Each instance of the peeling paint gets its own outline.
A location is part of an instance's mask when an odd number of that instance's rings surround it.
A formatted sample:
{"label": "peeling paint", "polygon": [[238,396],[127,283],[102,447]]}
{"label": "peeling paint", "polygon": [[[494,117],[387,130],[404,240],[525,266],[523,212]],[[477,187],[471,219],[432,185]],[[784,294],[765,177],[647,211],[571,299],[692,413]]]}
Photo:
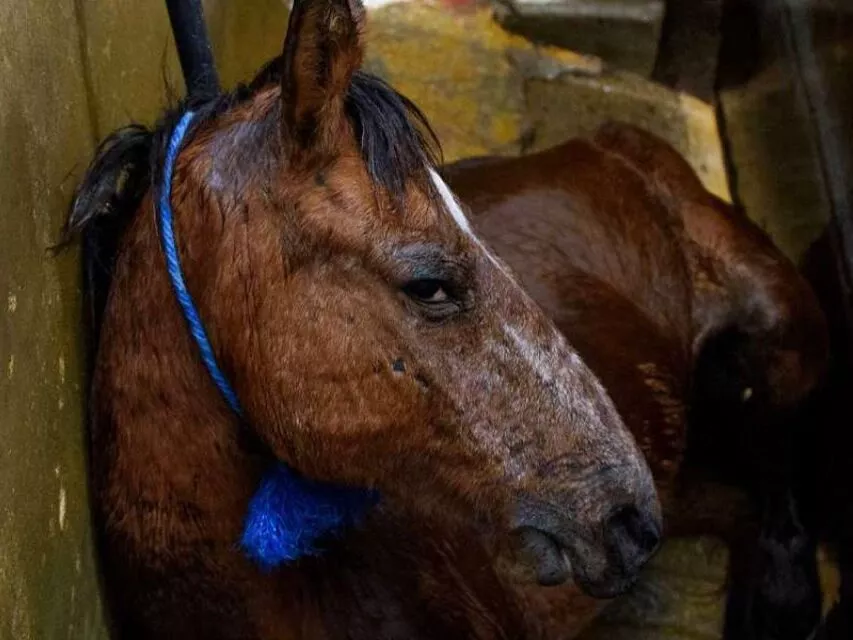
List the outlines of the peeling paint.
{"label": "peeling paint", "polygon": [[17,309],[17,296],[14,294],[9,294],[7,300],[7,311],[10,313],[14,313]]}
{"label": "peeling paint", "polygon": [[59,493],[58,512],[58,522],[60,531],[64,531],[66,525],[67,505],[67,493],[64,487],[60,487]]}

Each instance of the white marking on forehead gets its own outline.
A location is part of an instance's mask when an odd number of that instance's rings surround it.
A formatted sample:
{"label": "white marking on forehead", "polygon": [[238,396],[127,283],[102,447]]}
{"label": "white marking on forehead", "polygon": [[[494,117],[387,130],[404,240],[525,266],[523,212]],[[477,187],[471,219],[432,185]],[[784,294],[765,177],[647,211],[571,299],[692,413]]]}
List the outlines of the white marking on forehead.
{"label": "white marking on forehead", "polygon": [[438,191],[448,212],[457,224],[465,233],[479,242],[474,233],[467,218],[458,201],[448,186],[434,169],[430,167],[429,172],[431,180]]}
{"label": "white marking on forehead", "polygon": [[458,200],[449,187],[436,171],[431,167],[428,168],[430,177],[440,196],[444,204],[446,209],[461,230],[474,241],[477,246],[484,252],[492,263],[515,284],[515,280],[504,266],[481,241],[472,228]]}

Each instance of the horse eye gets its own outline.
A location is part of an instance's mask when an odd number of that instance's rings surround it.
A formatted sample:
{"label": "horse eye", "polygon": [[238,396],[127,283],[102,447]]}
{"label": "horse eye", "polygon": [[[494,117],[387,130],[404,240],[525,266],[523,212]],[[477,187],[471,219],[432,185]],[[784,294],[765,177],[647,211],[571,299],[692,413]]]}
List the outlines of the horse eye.
{"label": "horse eye", "polygon": [[419,280],[413,280],[406,284],[403,288],[405,294],[419,302],[430,304],[436,304],[449,301],[449,297],[444,284],[441,280],[431,279],[421,279]]}

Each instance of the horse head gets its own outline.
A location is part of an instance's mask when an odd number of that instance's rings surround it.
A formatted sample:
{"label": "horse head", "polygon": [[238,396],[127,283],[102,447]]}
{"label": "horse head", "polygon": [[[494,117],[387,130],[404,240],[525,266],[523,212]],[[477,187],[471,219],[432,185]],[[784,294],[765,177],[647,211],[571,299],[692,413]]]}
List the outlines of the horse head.
{"label": "horse head", "polygon": [[[233,428],[248,426],[271,456],[311,480],[373,489],[430,517],[459,519],[505,534],[516,533],[530,553],[541,583],[560,583],[572,575],[589,593],[608,597],[626,588],[657,546],[661,532],[660,509],[648,466],[601,383],[504,266],[474,234],[463,209],[437,171],[434,138],[417,108],[378,79],[359,70],[363,55],[364,9],[354,0],[297,0],[291,13],[283,54],[242,96],[199,111],[175,151],[168,198],[184,276],[209,334],[211,348],[240,403],[241,417]],[[121,259],[156,233],[153,225],[140,221],[128,231],[117,262],[118,281],[108,304],[101,350],[119,335],[108,327],[111,306],[145,301],[165,280],[162,257]],[[100,378],[134,376],[140,369],[127,363],[149,338],[163,348],[163,333],[139,329],[156,315],[181,318],[177,305],[170,301],[126,319],[123,340],[134,348],[114,348],[116,368]],[[163,358],[140,358],[167,376],[205,377],[197,359],[167,366]],[[209,381],[203,391],[184,393],[181,401],[230,414]],[[227,459],[223,435],[204,458]],[[184,462],[202,446],[192,439],[183,449]],[[171,381],[168,393],[200,387]],[[140,210],[151,211],[155,198],[148,196]]]}

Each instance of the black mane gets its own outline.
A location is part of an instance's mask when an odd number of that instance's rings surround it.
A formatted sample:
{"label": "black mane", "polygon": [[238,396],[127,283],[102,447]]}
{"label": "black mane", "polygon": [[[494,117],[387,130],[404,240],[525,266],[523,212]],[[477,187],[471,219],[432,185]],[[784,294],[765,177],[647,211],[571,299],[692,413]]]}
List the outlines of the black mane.
{"label": "black mane", "polygon": [[[189,140],[200,125],[252,98],[261,89],[279,81],[279,59],[274,59],[263,68],[252,82],[220,95],[187,99],[165,113],[153,130],[135,123],[115,131],[100,144],[72,199],[63,233],[62,246],[78,236],[83,236],[84,264],[90,326],[97,337],[119,239],[147,191],[158,181],[174,126],[187,110],[197,113],[186,136]],[[395,199],[401,199],[407,182],[414,176],[421,176],[426,165],[437,166],[442,156],[439,143],[424,114],[411,102],[378,77],[359,71],[353,77],[345,103],[345,108],[361,148],[362,155],[372,179]]]}
{"label": "black mane", "polygon": [[402,199],[406,183],[412,176],[422,172],[425,165],[438,166],[441,161],[441,149],[437,138],[425,116],[413,102],[396,91],[380,78],[364,72],[357,72],[353,78],[346,101],[346,110],[360,144],[362,155],[372,179],[387,190],[396,199]]}

